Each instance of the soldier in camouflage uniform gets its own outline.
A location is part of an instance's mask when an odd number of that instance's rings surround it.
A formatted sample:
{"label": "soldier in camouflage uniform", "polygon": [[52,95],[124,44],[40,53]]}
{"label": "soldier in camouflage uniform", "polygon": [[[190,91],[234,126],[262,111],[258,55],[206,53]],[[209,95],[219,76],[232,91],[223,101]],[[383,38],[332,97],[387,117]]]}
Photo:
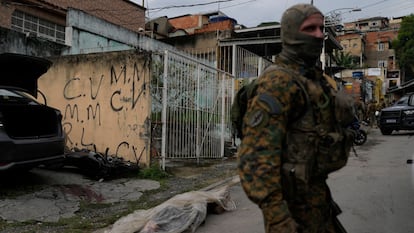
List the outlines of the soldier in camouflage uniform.
{"label": "soldier in camouflage uniform", "polygon": [[375,110],[376,112],[378,108],[377,100],[371,100],[368,104],[367,110],[366,113],[366,119],[368,120],[369,124],[370,127],[374,127],[376,124]]}
{"label": "soldier in camouflage uniform", "polygon": [[324,77],[323,73],[317,65],[323,45],[323,26],[324,19],[322,13],[311,4],[300,4],[287,9],[281,19],[282,50],[276,60],[275,64],[266,69],[258,79],[257,89],[248,102],[247,111],[243,119],[243,138],[238,150],[238,168],[242,186],[247,196],[261,208],[264,218],[266,233],[309,233],[346,232],[336,219],[339,209],[333,201],[326,181],[328,174],[345,166],[352,143],[352,136],[346,130],[345,125],[354,119],[340,119],[340,115],[344,113],[338,100],[341,99],[335,90]]}
{"label": "soldier in camouflage uniform", "polygon": [[355,102],[355,108],[357,116],[359,121],[363,121],[366,120],[365,117],[366,113],[365,108],[365,102],[364,104],[363,100],[361,96],[358,101]]}

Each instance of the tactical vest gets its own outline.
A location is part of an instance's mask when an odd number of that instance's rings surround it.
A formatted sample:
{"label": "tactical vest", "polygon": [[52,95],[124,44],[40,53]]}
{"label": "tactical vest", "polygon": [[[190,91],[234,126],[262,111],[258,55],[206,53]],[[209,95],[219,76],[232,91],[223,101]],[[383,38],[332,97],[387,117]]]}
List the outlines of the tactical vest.
{"label": "tactical vest", "polygon": [[[282,156],[282,181],[284,184],[284,189],[287,199],[296,197],[303,192],[307,192],[308,186],[313,180],[320,179],[326,179],[328,173],[338,170],[346,165],[352,144],[352,132],[344,127],[349,119],[342,119],[341,116],[349,117],[353,113],[347,113],[353,109],[344,110],[344,106],[337,106],[344,102],[331,85],[323,78],[319,81],[327,88],[324,88],[319,84],[297,73],[287,69],[276,66],[267,70],[277,69],[288,72],[303,91],[306,98],[306,109],[300,118],[290,123],[287,129],[286,145],[285,152]],[[340,112],[334,108],[341,108]],[[348,103],[352,107],[352,104]]]}

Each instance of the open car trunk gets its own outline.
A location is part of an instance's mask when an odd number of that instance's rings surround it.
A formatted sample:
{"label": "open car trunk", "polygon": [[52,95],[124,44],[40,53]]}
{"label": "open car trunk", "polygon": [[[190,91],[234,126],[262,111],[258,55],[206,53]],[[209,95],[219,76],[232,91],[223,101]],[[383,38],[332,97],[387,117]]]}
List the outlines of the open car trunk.
{"label": "open car trunk", "polygon": [[37,81],[40,76],[46,72],[52,63],[46,59],[26,55],[5,53],[0,55],[0,171],[4,171],[21,168],[27,170],[42,164],[43,165],[63,159],[64,154],[65,142],[61,121],[62,117],[60,111],[54,108],[38,103],[35,99],[37,92]]}
{"label": "open car trunk", "polygon": [[24,90],[28,93],[37,98],[37,82],[38,78],[48,70],[52,63],[51,61],[38,57],[34,57],[20,54],[4,53],[0,55],[0,85],[5,86],[16,87]]}
{"label": "open car trunk", "polygon": [[3,116],[4,129],[10,138],[17,139],[25,139],[42,138],[53,137],[57,136],[61,134],[61,129],[57,126],[61,125],[60,120],[61,122],[60,116],[53,108],[49,108],[43,105],[28,105],[24,106],[18,105],[8,105],[4,106],[1,106],[1,112]]}

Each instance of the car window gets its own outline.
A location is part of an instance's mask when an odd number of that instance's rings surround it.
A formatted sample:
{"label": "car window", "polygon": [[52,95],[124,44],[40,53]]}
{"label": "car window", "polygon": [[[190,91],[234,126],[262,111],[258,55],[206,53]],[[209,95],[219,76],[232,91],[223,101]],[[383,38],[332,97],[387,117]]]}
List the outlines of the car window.
{"label": "car window", "polygon": [[408,96],[404,96],[400,98],[394,105],[408,105],[408,100],[409,100]]}
{"label": "car window", "polygon": [[3,98],[15,97],[19,98],[20,96],[16,93],[12,91],[4,89],[0,89],[0,96],[5,97]]}
{"label": "car window", "polygon": [[410,100],[409,105],[414,106],[414,95],[411,95],[411,96]]}
{"label": "car window", "polygon": [[0,102],[4,104],[10,103],[10,104],[14,103],[29,104],[36,104],[36,102],[32,99],[27,96],[21,92],[13,90],[3,89],[5,88],[0,88]]}

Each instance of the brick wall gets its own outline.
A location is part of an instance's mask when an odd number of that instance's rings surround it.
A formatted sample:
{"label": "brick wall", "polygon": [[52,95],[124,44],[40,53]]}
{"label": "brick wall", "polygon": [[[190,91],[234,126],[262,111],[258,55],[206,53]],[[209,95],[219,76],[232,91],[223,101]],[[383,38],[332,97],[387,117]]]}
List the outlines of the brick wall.
{"label": "brick wall", "polygon": [[[395,56],[394,50],[390,48],[391,42],[397,37],[398,33],[397,31],[377,31],[373,32],[366,32],[366,45],[367,65],[371,67],[378,67],[378,60],[387,61],[387,67],[395,70],[396,66],[391,58],[391,57]],[[378,44],[382,42],[384,46],[384,50],[380,51],[378,49]]]}
{"label": "brick wall", "polygon": [[206,25],[200,29],[195,30],[196,35],[198,33],[200,33],[209,32],[218,30],[222,31],[223,30],[228,30],[233,29],[234,25],[232,20],[224,20],[226,21],[222,21],[214,23],[210,23]]}
{"label": "brick wall", "polygon": [[3,5],[1,1],[0,3],[0,13],[1,11],[0,18],[0,26],[7,28],[10,28],[11,24],[11,19],[10,15],[11,15],[14,9],[14,8],[4,4]]}
{"label": "brick wall", "polygon": [[370,32],[366,33],[367,49],[368,50],[377,50],[378,46],[378,41],[385,43],[386,43],[386,47],[385,49],[389,49],[388,45],[387,43],[390,42],[398,36],[398,31],[377,31],[373,32]]}
{"label": "brick wall", "polygon": [[197,28],[202,26],[199,21],[200,21],[200,17],[203,17],[200,15],[188,15],[190,16],[186,16],[169,19],[169,21],[173,27],[174,27],[178,29],[192,29]]}
{"label": "brick wall", "polygon": [[[24,3],[18,4],[2,0],[0,6],[0,26],[10,28],[11,22],[10,20],[12,12],[16,9],[56,23],[62,25],[66,25],[65,21],[66,19],[66,10],[69,8],[75,8],[97,17],[105,20],[114,24],[119,25],[133,31],[138,32],[139,27],[144,28],[145,26],[145,8],[128,0],[49,0],[28,0]],[[49,8],[54,10],[52,11],[45,11]]]}
{"label": "brick wall", "polygon": [[221,31],[233,29],[234,25],[234,21],[230,19],[218,22],[212,22],[214,23],[208,22],[208,17],[201,15],[187,15],[189,16],[185,16],[169,19],[170,24],[175,28],[180,29],[184,29],[187,33],[192,34],[197,34],[219,30]]}
{"label": "brick wall", "polygon": [[138,28],[145,28],[145,9],[141,6],[127,0],[92,0],[94,1],[84,0],[81,1],[77,0],[42,0],[54,5],[59,6],[65,9],[69,7],[76,8],[84,11],[99,18],[103,19],[107,21],[124,27],[134,31],[138,32]]}

